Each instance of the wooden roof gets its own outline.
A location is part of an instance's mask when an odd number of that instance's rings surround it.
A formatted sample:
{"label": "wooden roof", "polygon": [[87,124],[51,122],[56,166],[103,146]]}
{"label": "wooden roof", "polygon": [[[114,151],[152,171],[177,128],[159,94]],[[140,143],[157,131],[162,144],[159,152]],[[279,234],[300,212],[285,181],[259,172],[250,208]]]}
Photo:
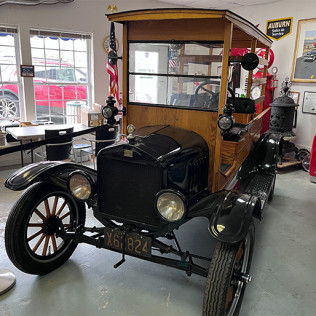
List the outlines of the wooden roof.
{"label": "wooden roof", "polygon": [[[109,14],[107,16],[110,21],[122,23],[137,21],[169,20],[202,19],[220,19],[232,21],[234,28],[233,37],[233,41],[242,43],[243,42],[248,42],[252,39],[255,39],[264,46],[270,47],[273,41],[270,39],[254,25],[245,19],[234,13],[228,10],[193,9],[185,8],[173,9],[166,9],[135,10]],[[248,47],[246,46],[238,45],[240,47]]]}

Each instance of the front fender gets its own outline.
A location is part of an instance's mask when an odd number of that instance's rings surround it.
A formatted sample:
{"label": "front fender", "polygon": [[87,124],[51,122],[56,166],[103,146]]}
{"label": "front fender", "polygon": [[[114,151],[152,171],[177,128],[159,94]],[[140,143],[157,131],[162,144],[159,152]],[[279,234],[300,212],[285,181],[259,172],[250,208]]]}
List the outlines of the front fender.
{"label": "front fender", "polygon": [[269,174],[274,174],[277,167],[281,137],[278,135],[271,133],[266,133],[261,136],[252,152],[250,153],[249,158],[253,160],[258,167],[259,171]]}
{"label": "front fender", "polygon": [[223,202],[213,214],[210,218],[209,225],[209,231],[214,238],[222,242],[233,244],[242,241],[246,237],[252,217],[261,209],[260,199],[254,196],[247,194],[241,194],[234,192],[229,192],[226,196]]}
{"label": "front fender", "polygon": [[11,190],[16,191],[23,190],[34,183],[41,181],[46,183],[50,183],[57,186],[67,189],[67,180],[70,173],[76,170],[81,170],[87,173],[96,181],[97,177],[96,171],[87,167],[73,163],[68,163],[56,161],[52,162],[48,161],[46,162],[34,163],[18,170],[13,173],[4,183],[7,188]]}
{"label": "front fender", "polygon": [[201,200],[190,209],[188,214],[188,218],[192,218],[202,216],[209,218],[209,231],[214,238],[222,242],[233,244],[238,242],[244,239],[248,231],[248,228],[253,216],[256,216],[257,212],[260,212],[261,206],[260,199],[254,196],[247,194],[242,194],[235,191],[224,191],[226,190],[217,192],[206,197]]}

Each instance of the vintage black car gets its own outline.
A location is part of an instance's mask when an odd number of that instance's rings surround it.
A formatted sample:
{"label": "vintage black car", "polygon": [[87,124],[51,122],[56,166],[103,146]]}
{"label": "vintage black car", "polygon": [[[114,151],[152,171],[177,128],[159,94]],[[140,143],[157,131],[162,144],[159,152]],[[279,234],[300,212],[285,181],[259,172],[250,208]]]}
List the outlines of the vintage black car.
{"label": "vintage black car", "polygon": [[[275,134],[261,134],[262,110],[263,95],[256,101],[246,98],[236,98],[228,70],[232,64],[240,64],[250,71],[248,79],[249,95],[252,82],[252,71],[260,61],[266,68],[267,60],[257,59],[253,53],[238,60],[230,57],[230,47],[265,47],[268,52],[271,41],[250,23],[228,11],[162,9],[110,14],[109,20],[123,23],[125,49],[123,56],[124,87],[123,100],[127,113],[120,126],[114,117],[118,112],[111,97],[102,111],[109,124],[100,127],[115,143],[99,151],[97,158],[97,170],[73,163],[57,162],[43,162],[30,165],[14,173],[4,184],[11,190],[25,190],[11,211],[6,225],[5,240],[8,256],[19,269],[27,273],[42,275],[54,270],[67,261],[80,242],[122,253],[122,259],[114,267],[119,267],[128,255],[183,270],[189,275],[193,273],[206,277],[206,285],[202,315],[238,315],[246,285],[251,281],[250,267],[254,246],[254,218],[262,220],[265,203],[273,198],[279,142]],[[212,259],[180,249],[174,230],[195,217],[206,217],[209,223],[207,229],[218,242]],[[145,51],[164,52],[168,64],[169,53],[176,51],[177,60],[180,64],[176,74],[156,69],[154,74],[136,68],[135,55],[145,45]],[[209,67],[209,74],[185,73],[189,62]],[[150,104],[138,99],[146,85],[136,83],[144,78],[152,95]],[[85,227],[86,209],[101,223],[98,227]],[[152,93],[154,78],[158,77],[170,80],[164,84],[159,83],[159,93]],[[221,63],[221,74],[214,75],[209,66],[213,63]],[[190,93],[188,84],[184,90],[184,82],[203,89],[200,93]],[[196,264],[196,258],[210,263],[209,268]],[[192,24],[190,33],[181,31],[189,20]],[[163,254],[175,254],[179,259],[171,259]],[[255,113],[255,104],[260,103],[259,114]],[[232,86],[227,97],[227,81]],[[120,134],[127,127],[128,135]],[[172,87],[168,94],[162,89]],[[161,237],[167,238],[170,242],[162,242]],[[194,55],[197,50],[204,53]],[[117,194],[123,190],[127,194]]]}
{"label": "vintage black car", "polygon": [[316,48],[313,47],[311,50],[306,52],[303,57],[304,57],[304,61],[315,61],[316,57]]}

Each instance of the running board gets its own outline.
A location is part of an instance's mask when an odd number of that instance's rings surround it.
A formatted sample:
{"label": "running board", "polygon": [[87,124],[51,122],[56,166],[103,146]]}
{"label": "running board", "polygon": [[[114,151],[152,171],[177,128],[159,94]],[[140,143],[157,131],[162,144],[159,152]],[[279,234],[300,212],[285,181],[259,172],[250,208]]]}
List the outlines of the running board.
{"label": "running board", "polygon": [[256,174],[252,180],[250,182],[247,188],[248,193],[257,197],[260,198],[261,204],[261,208],[262,210],[264,206],[267,201],[271,191],[273,184],[275,175],[270,175]]}

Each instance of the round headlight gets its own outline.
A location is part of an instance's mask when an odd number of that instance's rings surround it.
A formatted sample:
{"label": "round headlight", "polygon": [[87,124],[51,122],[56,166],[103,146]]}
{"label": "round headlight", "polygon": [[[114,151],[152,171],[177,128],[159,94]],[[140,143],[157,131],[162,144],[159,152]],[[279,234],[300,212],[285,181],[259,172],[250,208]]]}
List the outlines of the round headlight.
{"label": "round headlight", "polygon": [[231,116],[225,114],[221,116],[220,116],[218,120],[218,124],[219,128],[223,131],[228,131],[233,126],[234,122],[234,118]]}
{"label": "round headlight", "polygon": [[108,119],[112,117],[112,112],[113,114],[112,108],[108,106],[104,106],[106,107],[103,107],[102,112],[103,117],[106,119]]}
{"label": "round headlight", "polygon": [[169,191],[159,194],[159,195],[157,199],[156,206],[159,213],[162,217],[164,219],[171,222],[174,222],[179,220],[182,219],[185,213],[186,207],[184,202],[184,198],[181,198],[180,195]]}
{"label": "round headlight", "polygon": [[92,181],[89,176],[83,173],[75,172],[70,175],[68,181],[68,187],[72,195],[77,199],[81,201],[83,201],[87,200],[91,197],[93,192]]}

